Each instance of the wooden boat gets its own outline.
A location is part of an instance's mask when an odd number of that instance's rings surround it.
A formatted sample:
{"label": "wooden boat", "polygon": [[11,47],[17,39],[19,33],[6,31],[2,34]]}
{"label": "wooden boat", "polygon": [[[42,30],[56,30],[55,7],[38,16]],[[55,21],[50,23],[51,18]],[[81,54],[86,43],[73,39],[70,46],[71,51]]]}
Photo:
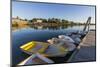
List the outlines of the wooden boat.
{"label": "wooden boat", "polygon": [[48,43],[42,42],[33,41],[29,42],[25,44],[20,47],[22,51],[24,51],[26,53],[31,55],[38,52],[41,53],[43,53],[48,47]]}
{"label": "wooden boat", "polygon": [[34,54],[33,54],[29,57],[17,65],[31,65],[36,64],[34,65],[39,64],[49,64],[47,63],[51,64],[49,63],[55,63],[53,61],[47,58],[42,55],[41,55],[38,53]]}
{"label": "wooden boat", "polygon": [[37,53],[39,53],[47,57],[61,56],[65,56],[68,51],[67,52],[67,48],[61,47],[60,45],[60,47],[56,45],[52,44],[54,45],[52,45],[48,43],[35,41],[32,41],[28,43],[23,45],[20,47],[22,51],[26,53],[31,55]]}

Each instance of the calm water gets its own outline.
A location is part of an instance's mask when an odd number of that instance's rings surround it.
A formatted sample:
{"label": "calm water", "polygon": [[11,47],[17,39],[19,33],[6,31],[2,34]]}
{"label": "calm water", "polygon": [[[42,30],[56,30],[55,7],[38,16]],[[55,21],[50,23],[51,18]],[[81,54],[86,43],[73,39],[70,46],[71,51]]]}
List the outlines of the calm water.
{"label": "calm water", "polygon": [[[26,58],[30,56],[29,55],[21,51],[19,47],[24,44],[26,43],[34,40],[39,41],[45,42],[49,39],[53,37],[58,37],[58,35],[70,33],[70,32],[79,30],[83,30],[84,26],[68,26],[54,27],[50,27],[36,26],[22,26],[20,27],[13,27],[12,30],[12,63],[16,65],[17,64]],[[95,26],[93,25],[89,28],[94,29],[95,29]]]}

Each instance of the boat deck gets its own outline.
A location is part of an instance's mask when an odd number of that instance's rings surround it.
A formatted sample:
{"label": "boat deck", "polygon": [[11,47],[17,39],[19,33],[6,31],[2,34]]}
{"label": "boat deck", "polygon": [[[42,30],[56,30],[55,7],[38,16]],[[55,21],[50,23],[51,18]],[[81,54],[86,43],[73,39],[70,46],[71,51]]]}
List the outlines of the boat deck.
{"label": "boat deck", "polygon": [[96,40],[95,35],[95,31],[89,31],[85,37],[83,39],[79,46],[81,47],[79,48],[81,49],[77,50],[76,51],[72,56],[68,62],[79,62],[86,61],[84,62],[89,61],[95,61],[96,59],[96,42],[95,38]]}

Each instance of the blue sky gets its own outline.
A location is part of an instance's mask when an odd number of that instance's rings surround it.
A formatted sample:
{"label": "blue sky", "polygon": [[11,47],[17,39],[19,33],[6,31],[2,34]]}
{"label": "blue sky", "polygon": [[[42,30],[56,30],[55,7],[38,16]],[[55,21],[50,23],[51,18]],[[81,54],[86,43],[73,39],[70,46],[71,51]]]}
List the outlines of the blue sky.
{"label": "blue sky", "polygon": [[92,18],[92,23],[95,23],[95,7],[93,6],[86,6],[72,5],[68,5],[56,4],[52,4],[40,3],[36,3],[32,2],[34,3],[28,2],[19,2],[13,1],[12,4],[12,17],[14,17],[18,16],[24,19],[27,18],[25,19],[40,18],[44,18],[48,19],[49,18],[54,18],[52,17],[57,18],[64,19],[77,22],[86,22],[87,19],[90,15]]}

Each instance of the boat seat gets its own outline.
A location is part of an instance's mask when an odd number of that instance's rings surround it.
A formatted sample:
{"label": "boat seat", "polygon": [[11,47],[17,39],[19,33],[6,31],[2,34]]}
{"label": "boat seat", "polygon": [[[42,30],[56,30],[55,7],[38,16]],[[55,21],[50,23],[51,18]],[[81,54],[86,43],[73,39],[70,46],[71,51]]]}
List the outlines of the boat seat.
{"label": "boat seat", "polygon": [[45,51],[48,47],[48,43],[41,42],[37,42],[33,41],[31,42],[30,42],[20,47],[22,49],[29,52],[33,53],[37,53],[37,52],[41,53],[45,52]]}

